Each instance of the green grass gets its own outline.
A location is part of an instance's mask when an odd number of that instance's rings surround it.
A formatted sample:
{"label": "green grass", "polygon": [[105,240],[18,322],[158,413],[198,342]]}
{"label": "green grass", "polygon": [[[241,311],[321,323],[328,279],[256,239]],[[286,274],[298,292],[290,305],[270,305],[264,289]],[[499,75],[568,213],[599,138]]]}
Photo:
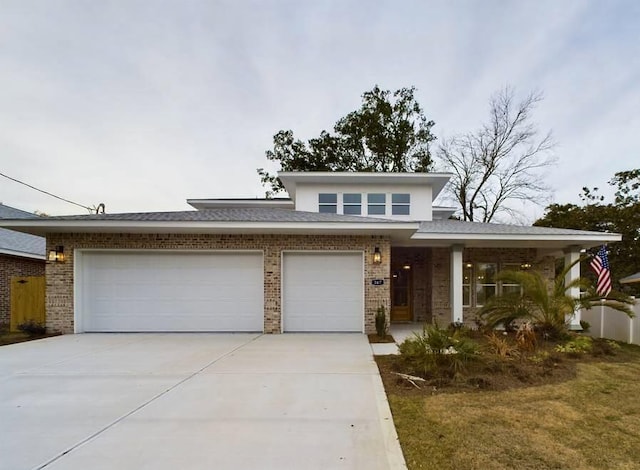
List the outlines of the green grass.
{"label": "green grass", "polygon": [[409,469],[536,469],[640,469],[640,347],[626,346],[616,358],[578,364],[577,378],[555,384],[490,392],[448,393],[425,396],[389,392],[388,396],[400,441]]}

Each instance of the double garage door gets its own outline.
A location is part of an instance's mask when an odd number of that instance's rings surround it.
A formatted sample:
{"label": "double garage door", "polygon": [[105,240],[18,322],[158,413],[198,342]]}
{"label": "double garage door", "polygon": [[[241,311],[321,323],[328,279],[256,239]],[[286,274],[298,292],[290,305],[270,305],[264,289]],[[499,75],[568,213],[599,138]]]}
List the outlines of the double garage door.
{"label": "double garage door", "polygon": [[[264,317],[264,292],[263,257],[261,252],[166,252],[88,251],[80,254],[76,268],[76,319],[77,331],[96,332],[150,332],[179,331],[252,332],[263,331]],[[363,331],[363,269],[361,253],[312,253],[293,252],[282,254],[282,306],[284,331]]]}

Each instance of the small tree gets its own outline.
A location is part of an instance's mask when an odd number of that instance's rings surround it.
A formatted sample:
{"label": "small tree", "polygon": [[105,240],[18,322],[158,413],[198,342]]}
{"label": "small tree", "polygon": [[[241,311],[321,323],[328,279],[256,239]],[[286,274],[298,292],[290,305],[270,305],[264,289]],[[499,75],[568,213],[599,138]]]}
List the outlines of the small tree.
{"label": "small tree", "polygon": [[[576,279],[569,283],[565,283],[565,277],[574,263],[566,267],[555,279],[550,280],[537,270],[527,271],[502,271],[496,277],[499,281],[521,285],[521,292],[513,292],[492,297],[480,311],[480,315],[489,327],[495,327],[501,324],[508,325],[514,321],[519,320],[531,321],[538,329],[552,337],[559,338],[567,332],[567,319],[571,317],[577,309],[583,308],[590,309],[599,298],[591,281],[581,277]],[[633,299],[621,293],[612,291],[608,297],[608,306],[623,312],[632,317],[633,313],[628,305],[633,304]],[[570,289],[577,287],[587,292],[583,297],[573,297],[569,294]]]}
{"label": "small tree", "polygon": [[550,132],[542,135],[532,121],[532,112],[543,96],[539,93],[531,93],[522,100],[516,103],[513,88],[505,87],[490,99],[490,119],[476,131],[456,136],[441,143],[438,155],[445,170],[454,173],[447,188],[449,194],[459,205],[462,219],[466,221],[490,222],[502,212],[512,216],[517,215],[517,210],[508,204],[512,201],[525,201],[537,204],[545,203],[544,195],[549,193],[549,187],[544,181],[542,170],[550,165],[554,160],[550,153],[553,143]]}

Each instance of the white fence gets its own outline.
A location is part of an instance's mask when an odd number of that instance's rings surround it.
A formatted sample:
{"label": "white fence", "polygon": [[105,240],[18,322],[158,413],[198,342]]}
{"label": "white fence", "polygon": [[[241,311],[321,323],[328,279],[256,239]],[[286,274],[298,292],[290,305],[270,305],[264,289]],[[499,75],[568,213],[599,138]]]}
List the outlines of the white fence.
{"label": "white fence", "polygon": [[635,318],[629,318],[625,313],[617,311],[607,306],[605,301],[603,305],[596,306],[589,310],[581,310],[581,319],[590,323],[590,328],[589,335],[596,337],[602,337],[635,344],[640,346],[640,301],[637,300],[635,304],[632,308],[635,314]]}

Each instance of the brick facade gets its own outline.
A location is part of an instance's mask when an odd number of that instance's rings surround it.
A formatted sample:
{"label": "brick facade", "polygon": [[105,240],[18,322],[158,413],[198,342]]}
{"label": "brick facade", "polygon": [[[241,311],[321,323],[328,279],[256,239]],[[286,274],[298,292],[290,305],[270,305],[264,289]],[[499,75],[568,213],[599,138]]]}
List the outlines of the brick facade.
{"label": "brick facade", "polygon": [[[375,332],[375,312],[381,304],[389,311],[390,240],[386,237],[374,236],[269,235],[163,234],[84,234],[52,234],[47,237],[48,250],[58,246],[64,246],[66,261],[62,263],[48,262],[46,267],[47,285],[46,296],[47,324],[48,330],[71,334],[74,330],[74,249],[121,249],[212,250],[262,250],[264,255],[264,332],[278,334],[281,330],[281,260],[283,251],[292,250],[363,251],[365,263],[364,276],[365,304],[365,333]],[[382,264],[373,264],[373,253],[377,246],[382,254]],[[385,279],[383,286],[372,286],[372,279]]]}
{"label": "brick facade", "polygon": [[11,278],[15,276],[19,277],[30,276],[43,276],[45,273],[45,260],[40,260],[13,256],[0,254],[0,324],[8,324],[10,321],[10,294]]}

